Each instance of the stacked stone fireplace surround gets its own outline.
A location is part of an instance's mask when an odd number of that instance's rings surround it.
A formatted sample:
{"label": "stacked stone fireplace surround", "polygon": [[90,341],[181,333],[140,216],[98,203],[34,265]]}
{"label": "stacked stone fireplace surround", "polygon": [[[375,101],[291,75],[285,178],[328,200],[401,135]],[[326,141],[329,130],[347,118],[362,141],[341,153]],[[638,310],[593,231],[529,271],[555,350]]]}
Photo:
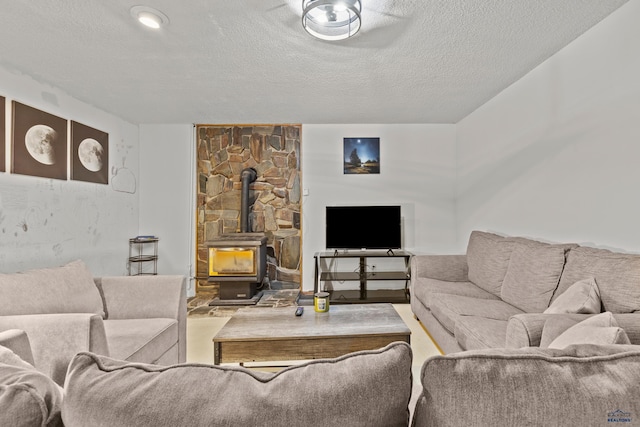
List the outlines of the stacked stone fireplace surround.
{"label": "stacked stone fireplace surround", "polygon": [[267,237],[267,282],[274,288],[301,288],[301,216],[300,125],[198,125],[196,129],[198,186],[197,203],[197,283],[196,292],[217,295],[220,284],[208,280],[208,243],[222,235],[240,232],[241,196],[241,172],[247,168],[253,168],[257,173],[257,178],[250,186],[249,232],[264,233]]}

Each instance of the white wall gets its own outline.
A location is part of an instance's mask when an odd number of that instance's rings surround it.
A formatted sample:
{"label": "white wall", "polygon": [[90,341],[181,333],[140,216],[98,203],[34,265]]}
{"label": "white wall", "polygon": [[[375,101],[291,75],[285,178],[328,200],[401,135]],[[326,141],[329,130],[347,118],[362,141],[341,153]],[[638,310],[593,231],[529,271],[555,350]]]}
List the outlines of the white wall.
{"label": "white wall", "polygon": [[[61,265],[76,258],[85,261],[94,275],[123,275],[127,272],[128,239],[136,235],[138,227],[138,193],[136,187],[138,172],[138,127],[71,97],[57,89],[43,84],[15,70],[0,67],[0,94],[6,98],[6,113],[7,173],[0,172],[0,272],[11,272],[29,269]],[[34,177],[9,173],[11,137],[10,130],[11,101],[14,100],[69,120],[74,120],[109,134],[109,185]]]}
{"label": "white wall", "polygon": [[[360,124],[340,125],[306,125],[302,126],[301,152],[302,160],[302,186],[308,193],[303,199],[303,291],[313,291],[314,253],[325,249],[324,223],[325,206],[332,205],[400,204],[402,209],[404,233],[404,247],[415,253],[440,253],[453,251],[455,243],[455,125],[364,125]],[[380,137],[380,174],[364,175],[344,175],[343,170],[343,141],[344,137]]]}
{"label": "white wall", "polygon": [[[301,147],[303,188],[309,191],[309,196],[303,196],[303,290],[313,291],[313,253],[325,249],[324,234],[324,210],[326,205],[367,204],[400,204],[403,212],[405,248],[418,253],[451,252],[455,246],[455,125],[303,125]],[[160,236],[158,270],[163,273],[193,275],[192,263],[194,247],[194,162],[195,156],[192,125],[140,125],[140,233]],[[343,138],[356,136],[381,137],[381,173],[377,175],[343,175]]]}
{"label": "white wall", "polygon": [[616,12],[466,118],[458,124],[458,186],[457,190],[458,248],[464,249],[471,229],[480,229],[563,242],[568,241],[635,252],[640,251],[640,167],[640,24],[640,1],[630,1]]}
{"label": "white wall", "polygon": [[[182,275],[193,278],[195,271],[191,261],[195,259],[195,226],[193,222],[195,206],[195,172],[194,129],[192,124],[179,124],[175,125],[140,125],[140,235],[154,235],[159,237],[158,273]],[[194,283],[190,279],[188,292],[190,296],[195,294]]]}

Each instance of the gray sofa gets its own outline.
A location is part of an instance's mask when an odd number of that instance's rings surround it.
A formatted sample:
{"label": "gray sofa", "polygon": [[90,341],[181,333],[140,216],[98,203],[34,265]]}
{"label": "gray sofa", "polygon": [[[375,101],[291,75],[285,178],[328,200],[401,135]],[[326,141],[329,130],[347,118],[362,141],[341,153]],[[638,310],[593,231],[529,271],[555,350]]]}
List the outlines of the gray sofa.
{"label": "gray sofa", "polygon": [[[444,353],[504,347],[517,348],[541,345],[543,326],[551,319],[558,318],[576,322],[603,311],[613,312],[616,321],[626,332],[631,344],[640,344],[640,255],[619,253],[571,244],[551,244],[520,237],[510,237],[474,230],[470,235],[466,254],[454,255],[418,255],[411,258],[411,309]],[[584,300],[584,307],[576,302]],[[559,298],[569,290],[564,298]]]}
{"label": "gray sofa", "polygon": [[618,345],[574,345],[561,349],[528,348],[524,349],[489,349],[468,351],[430,358],[423,365],[420,377],[423,387],[413,415],[413,427],[506,426],[581,426],[638,425],[640,418],[640,346]]}
{"label": "gray sofa", "polygon": [[29,427],[36,425],[51,427],[124,426],[130,427],[221,426],[327,426],[398,427],[410,425],[409,403],[412,389],[412,352],[408,343],[396,342],[378,350],[355,352],[335,359],[316,360],[284,369],[276,373],[254,371],[241,367],[211,365],[188,363],[165,366],[128,362],[86,352],[76,354],[71,362],[63,389],[23,360],[8,346],[18,344],[14,331],[0,332],[0,426]]}
{"label": "gray sofa", "polygon": [[181,276],[130,276],[94,278],[83,261],[74,261],[60,267],[39,269],[13,274],[0,274],[0,331],[15,330],[25,331],[28,342],[30,363],[58,384],[63,385],[69,361],[79,352],[88,351],[122,360],[166,365],[184,362],[186,358],[186,303],[185,278]]}

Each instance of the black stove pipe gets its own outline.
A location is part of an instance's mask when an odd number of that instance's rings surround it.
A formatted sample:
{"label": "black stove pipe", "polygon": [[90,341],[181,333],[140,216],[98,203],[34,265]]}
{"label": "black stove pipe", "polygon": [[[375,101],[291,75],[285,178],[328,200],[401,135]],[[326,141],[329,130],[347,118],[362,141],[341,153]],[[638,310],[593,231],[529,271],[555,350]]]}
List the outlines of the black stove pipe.
{"label": "black stove pipe", "polygon": [[241,181],[242,185],[241,194],[241,212],[240,216],[241,222],[241,226],[240,231],[243,233],[249,232],[249,185],[257,179],[257,173],[255,169],[251,168],[245,168],[241,173]]}

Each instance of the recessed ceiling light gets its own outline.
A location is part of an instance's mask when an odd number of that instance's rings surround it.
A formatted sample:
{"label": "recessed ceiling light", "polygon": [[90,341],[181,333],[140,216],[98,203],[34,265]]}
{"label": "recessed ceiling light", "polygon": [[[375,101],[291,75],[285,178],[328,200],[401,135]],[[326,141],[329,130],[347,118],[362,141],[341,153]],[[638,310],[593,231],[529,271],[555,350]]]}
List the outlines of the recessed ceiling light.
{"label": "recessed ceiling light", "polygon": [[168,24],[169,20],[167,16],[163,13],[153,8],[145,6],[133,6],[130,10],[130,15],[141,23],[146,26],[154,29],[158,29],[162,26]]}

